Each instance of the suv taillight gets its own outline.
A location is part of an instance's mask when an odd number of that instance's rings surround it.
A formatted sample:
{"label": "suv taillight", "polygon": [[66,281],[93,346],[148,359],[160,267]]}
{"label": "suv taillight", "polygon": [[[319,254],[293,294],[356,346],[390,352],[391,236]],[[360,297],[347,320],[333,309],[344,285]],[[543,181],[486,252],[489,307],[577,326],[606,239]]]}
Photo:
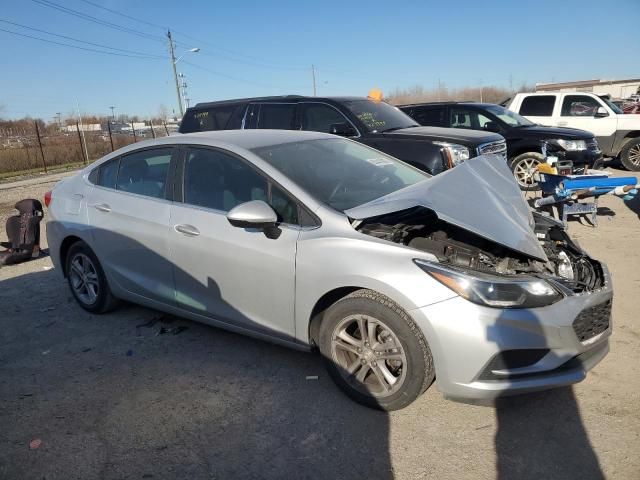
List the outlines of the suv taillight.
{"label": "suv taillight", "polygon": [[47,208],[50,204],[52,200],[52,191],[49,191],[44,194],[44,202]]}

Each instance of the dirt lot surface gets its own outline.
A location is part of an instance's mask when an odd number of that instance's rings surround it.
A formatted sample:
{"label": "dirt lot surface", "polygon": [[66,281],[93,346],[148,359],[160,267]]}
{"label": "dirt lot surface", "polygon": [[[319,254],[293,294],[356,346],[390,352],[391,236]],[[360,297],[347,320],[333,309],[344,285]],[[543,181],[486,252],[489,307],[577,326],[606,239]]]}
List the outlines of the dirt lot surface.
{"label": "dirt lot surface", "polygon": [[[573,387],[504,400],[495,407],[465,405],[444,400],[435,386],[409,408],[389,414],[369,410],[350,401],[332,383],[317,356],[290,350],[128,304],[105,316],[88,315],[75,304],[64,281],[47,258],[0,269],[0,479],[205,479],[260,478],[377,479],[592,478],[639,479],[640,467],[640,200],[626,204],[616,197],[600,200],[602,216],[597,230],[571,221],[570,232],[592,255],[609,263],[616,288],[611,352],[583,382]],[[4,239],[4,222],[14,202],[25,197],[41,198],[53,181],[47,176],[23,184],[0,184],[0,236]]]}

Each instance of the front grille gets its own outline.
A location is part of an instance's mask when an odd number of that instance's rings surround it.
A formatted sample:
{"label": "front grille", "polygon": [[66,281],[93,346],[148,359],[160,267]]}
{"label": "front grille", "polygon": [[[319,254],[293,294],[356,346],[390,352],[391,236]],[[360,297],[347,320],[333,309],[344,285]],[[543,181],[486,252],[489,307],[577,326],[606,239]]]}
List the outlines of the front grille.
{"label": "front grille", "polygon": [[588,308],[584,310],[577,316],[572,325],[573,329],[581,343],[584,342],[604,332],[609,328],[612,304],[612,299],[605,302]]}
{"label": "front grille", "polygon": [[507,150],[505,141],[496,141],[498,142],[493,142],[480,145],[478,148],[478,155],[489,154],[494,154],[506,159],[507,156],[506,153]]}

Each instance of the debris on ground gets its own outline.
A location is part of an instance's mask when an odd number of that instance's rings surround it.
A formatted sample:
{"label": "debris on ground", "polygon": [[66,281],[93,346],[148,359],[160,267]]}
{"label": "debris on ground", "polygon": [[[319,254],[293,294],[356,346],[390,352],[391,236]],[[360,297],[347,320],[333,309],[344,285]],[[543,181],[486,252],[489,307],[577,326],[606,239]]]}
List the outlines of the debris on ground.
{"label": "debris on ground", "polygon": [[320,378],[316,375],[309,375],[311,376],[306,376],[306,380],[317,380]]}
{"label": "debris on ground", "polygon": [[38,449],[41,445],[42,444],[42,440],[37,438],[32,440],[31,441],[29,444],[29,448],[32,450]]}

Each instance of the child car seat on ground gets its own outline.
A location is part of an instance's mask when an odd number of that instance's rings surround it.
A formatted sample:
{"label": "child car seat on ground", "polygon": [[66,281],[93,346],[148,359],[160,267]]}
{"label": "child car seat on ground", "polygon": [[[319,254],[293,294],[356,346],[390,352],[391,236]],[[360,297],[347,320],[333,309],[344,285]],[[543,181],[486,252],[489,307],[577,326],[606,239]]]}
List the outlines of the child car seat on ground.
{"label": "child car seat on ground", "polygon": [[25,199],[16,203],[15,207],[20,214],[9,217],[6,223],[6,231],[9,242],[0,242],[1,246],[6,248],[7,250],[0,252],[0,265],[7,265],[19,263],[31,258],[37,258],[40,253],[40,223],[43,217],[43,210],[41,202],[35,199]]}

